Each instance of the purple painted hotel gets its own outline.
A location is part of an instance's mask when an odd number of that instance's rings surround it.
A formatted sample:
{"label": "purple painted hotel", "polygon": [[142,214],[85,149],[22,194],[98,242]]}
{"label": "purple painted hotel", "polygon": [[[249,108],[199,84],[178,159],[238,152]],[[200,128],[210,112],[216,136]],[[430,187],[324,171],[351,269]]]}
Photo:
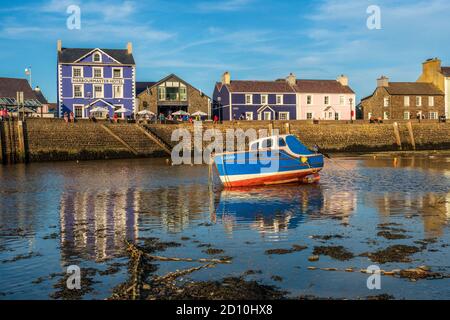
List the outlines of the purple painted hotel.
{"label": "purple painted hotel", "polygon": [[135,63],[132,53],[132,44],[128,42],[127,49],[106,49],[94,48],[90,49],[70,48],[63,48],[60,39],[57,44],[58,56],[58,68],[57,72],[58,92],[58,109],[59,117],[63,117],[64,113],[73,112],[76,118],[87,118],[91,115],[103,119],[108,113],[111,118],[119,110],[118,116],[125,117],[134,114],[135,108]]}

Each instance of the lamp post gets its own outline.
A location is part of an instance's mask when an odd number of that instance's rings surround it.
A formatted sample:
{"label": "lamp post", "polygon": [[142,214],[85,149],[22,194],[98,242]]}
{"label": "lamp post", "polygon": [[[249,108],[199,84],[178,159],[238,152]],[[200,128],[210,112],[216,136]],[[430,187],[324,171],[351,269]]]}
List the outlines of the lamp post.
{"label": "lamp post", "polygon": [[350,114],[351,118],[350,116],[351,123],[353,123],[353,107],[352,109],[353,102],[353,98],[351,98],[349,99],[350,105]]}
{"label": "lamp post", "polygon": [[220,121],[222,120],[221,117],[222,119],[221,114],[222,116],[221,101],[221,97],[219,97],[217,98],[218,104],[219,120]]}

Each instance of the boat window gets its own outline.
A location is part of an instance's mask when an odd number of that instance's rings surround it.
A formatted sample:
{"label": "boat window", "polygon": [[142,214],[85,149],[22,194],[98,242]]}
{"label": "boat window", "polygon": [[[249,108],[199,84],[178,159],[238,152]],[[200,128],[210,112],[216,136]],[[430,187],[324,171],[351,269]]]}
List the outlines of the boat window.
{"label": "boat window", "polygon": [[279,138],[279,147],[285,147],[286,145],[286,143],[284,139],[283,138]]}
{"label": "boat window", "polygon": [[260,149],[272,148],[272,139],[265,139],[267,140],[263,140],[261,143]]}

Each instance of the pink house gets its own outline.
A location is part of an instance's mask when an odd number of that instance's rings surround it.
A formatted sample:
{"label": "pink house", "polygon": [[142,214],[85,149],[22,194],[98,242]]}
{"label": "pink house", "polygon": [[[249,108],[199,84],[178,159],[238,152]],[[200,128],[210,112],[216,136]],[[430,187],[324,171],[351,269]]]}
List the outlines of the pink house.
{"label": "pink house", "polygon": [[300,115],[300,119],[333,120],[347,120],[356,119],[355,114],[355,106],[356,96],[353,90],[349,87],[348,78],[342,74],[335,80],[296,80],[296,84],[295,89],[297,93],[297,114]]}

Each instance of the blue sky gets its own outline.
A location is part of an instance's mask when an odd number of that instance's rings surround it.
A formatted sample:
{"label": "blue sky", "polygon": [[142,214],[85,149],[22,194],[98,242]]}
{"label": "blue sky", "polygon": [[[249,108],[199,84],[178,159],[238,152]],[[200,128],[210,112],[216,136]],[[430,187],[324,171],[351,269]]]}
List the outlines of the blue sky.
{"label": "blue sky", "polygon": [[[2,45],[0,52],[0,76],[13,77],[24,77],[24,68],[31,65],[33,70],[33,85],[39,85],[51,102],[56,100],[56,41],[61,38],[65,47],[125,48],[127,41],[133,42],[138,81],[158,80],[170,73],[175,73],[208,94],[212,93],[214,84],[225,70],[230,70],[233,79],[275,79],[286,76],[291,72],[304,79],[333,79],[342,74],[346,74],[359,99],[373,91],[377,76],[386,75],[393,81],[416,81],[421,71],[421,62],[430,57],[440,57],[444,65],[450,65],[450,1],[446,0],[323,0],[319,1],[285,0],[224,0],[218,1],[160,0],[138,1],[107,0],[91,1],[71,0],[7,1],[0,6],[0,38]],[[368,5],[378,5],[381,9],[382,30],[369,30],[366,25]],[[67,30],[67,7],[73,3],[81,7],[81,30]]]}

